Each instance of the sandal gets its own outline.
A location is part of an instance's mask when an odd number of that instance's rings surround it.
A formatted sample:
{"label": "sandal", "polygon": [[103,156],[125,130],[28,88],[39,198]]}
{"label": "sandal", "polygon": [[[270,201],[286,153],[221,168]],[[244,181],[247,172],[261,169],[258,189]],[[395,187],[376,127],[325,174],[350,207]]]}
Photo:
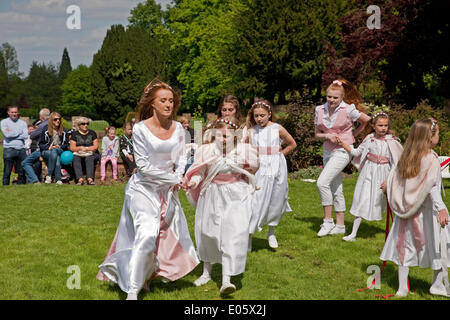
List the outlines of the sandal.
{"label": "sandal", "polygon": [[77,181],[79,182],[75,184],[77,185],[81,185],[80,186],[84,184],[84,180],[81,178]]}
{"label": "sandal", "polygon": [[95,181],[94,183],[93,179],[88,179],[87,184],[88,185],[95,185]]}

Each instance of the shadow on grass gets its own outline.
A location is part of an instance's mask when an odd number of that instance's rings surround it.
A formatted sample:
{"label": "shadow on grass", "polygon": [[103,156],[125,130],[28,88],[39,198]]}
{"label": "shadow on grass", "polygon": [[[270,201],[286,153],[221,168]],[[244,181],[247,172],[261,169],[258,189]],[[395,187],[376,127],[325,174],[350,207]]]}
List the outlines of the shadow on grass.
{"label": "shadow on grass", "polygon": [[256,252],[262,250],[267,250],[272,252],[276,252],[276,250],[269,247],[268,241],[267,238],[260,238],[253,236],[252,239],[252,251],[250,252]]}
{"label": "shadow on grass", "polygon": [[[375,295],[380,294],[386,295],[387,293],[395,295],[399,285],[398,278],[398,266],[394,263],[388,260],[385,267],[381,272],[381,289],[384,285],[384,289],[378,290],[373,290]],[[408,276],[409,286],[412,294],[420,295],[422,297],[429,295],[429,288],[431,285],[431,277],[430,282],[411,276],[411,270],[419,267],[412,267]],[[381,271],[382,266],[382,262],[378,261],[376,263],[370,264],[361,264],[361,270],[366,274],[368,267],[374,265],[379,266]],[[368,273],[368,277],[376,275],[373,273]],[[390,288],[386,290],[386,284]],[[367,286],[364,283],[362,287]]]}
{"label": "shadow on grass", "polygon": [[[376,234],[385,232],[385,229],[378,227],[373,225],[373,222],[363,220],[358,230],[357,237],[363,239],[370,238],[374,238]],[[299,221],[308,223],[310,229],[316,233],[320,230],[323,219],[322,217],[310,217],[306,218],[298,217],[293,218]],[[352,231],[353,222],[350,224],[346,222],[346,234],[348,234]]]}

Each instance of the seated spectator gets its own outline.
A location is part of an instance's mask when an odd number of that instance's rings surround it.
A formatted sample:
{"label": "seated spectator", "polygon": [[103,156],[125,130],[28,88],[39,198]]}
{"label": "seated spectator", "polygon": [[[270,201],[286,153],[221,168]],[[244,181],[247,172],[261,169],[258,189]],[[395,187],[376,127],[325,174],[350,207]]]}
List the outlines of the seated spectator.
{"label": "seated spectator", "polygon": [[56,180],[56,184],[63,184],[61,180],[61,166],[60,157],[63,151],[68,149],[69,142],[67,132],[62,123],[62,118],[60,114],[56,112],[51,112],[47,125],[43,127],[40,137],[39,144],[41,155],[47,162],[48,172],[45,178],[45,183],[49,185],[52,181],[52,175],[54,175]]}
{"label": "seated spectator", "polygon": [[105,181],[106,175],[106,164],[110,161],[112,165],[113,171],[113,178],[116,182],[118,179],[118,173],[117,162],[119,155],[119,143],[118,139],[116,135],[116,131],[115,127],[111,126],[105,129],[106,133],[102,140],[102,146],[101,169],[101,181]]}
{"label": "seated spectator", "polygon": [[135,173],[137,169],[134,159],[133,150],[133,143],[132,136],[133,124],[130,122],[126,122],[123,127],[124,133],[119,139],[120,151],[120,155],[123,161],[127,174],[129,177]]}
{"label": "seated spectator", "polygon": [[1,121],[0,126],[4,138],[3,145],[4,148],[3,153],[4,168],[3,175],[3,185],[9,185],[10,181],[11,173],[14,167],[18,176],[18,180],[17,184],[25,184],[26,180],[22,167],[21,162],[26,158],[25,141],[28,137],[27,123],[19,118],[20,116],[19,111],[17,106],[10,106],[8,109],[8,118]]}
{"label": "seated spectator", "polygon": [[84,163],[86,170],[87,185],[95,185],[94,178],[95,169],[94,166],[94,161],[96,157],[96,152],[98,152],[98,140],[96,132],[89,129],[89,119],[84,117],[79,117],[76,126],[78,130],[73,130],[70,142],[70,150],[74,153],[73,166],[77,186],[78,185],[83,185],[84,183],[82,166]]}
{"label": "seated spectator", "polygon": [[30,134],[30,138],[32,142],[30,148],[31,152],[22,163],[23,169],[25,173],[26,177],[28,183],[34,184],[40,184],[41,180],[41,175],[42,169],[40,160],[41,154],[39,147],[39,142],[41,133],[44,127],[48,124],[48,120],[50,116],[50,109],[44,108],[40,110],[39,116],[39,120],[34,123],[35,129]]}

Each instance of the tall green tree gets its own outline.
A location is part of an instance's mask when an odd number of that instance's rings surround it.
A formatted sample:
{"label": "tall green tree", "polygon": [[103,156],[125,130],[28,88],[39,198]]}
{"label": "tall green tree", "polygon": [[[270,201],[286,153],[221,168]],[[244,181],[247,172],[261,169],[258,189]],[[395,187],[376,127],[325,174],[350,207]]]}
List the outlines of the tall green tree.
{"label": "tall green tree", "polygon": [[228,63],[235,67],[233,76],[237,81],[236,88],[242,97],[262,96],[276,103],[286,103],[287,93],[306,85],[313,90],[313,94],[317,97],[320,93],[322,71],[325,67],[326,55],[323,49],[323,41],[325,40],[339,47],[340,39],[338,35],[339,27],[339,17],[352,7],[352,2],[341,0],[294,1],[286,0],[273,1],[239,0],[242,4],[233,16],[232,21],[235,36],[233,44],[228,47]]}
{"label": "tall green tree", "polygon": [[51,63],[46,64],[44,63],[39,64],[35,61],[33,61],[28,75],[24,81],[24,89],[28,102],[33,108],[38,109],[45,107],[53,111],[61,104],[61,84],[59,79],[57,67]]}
{"label": "tall green tree", "polygon": [[97,114],[107,121],[116,125],[122,124],[128,112],[134,111],[145,87],[155,76],[165,80],[165,58],[158,41],[153,38],[146,30],[140,27],[132,26],[126,28],[121,25],[114,25],[107,32],[100,50],[95,54],[91,68],[91,79],[93,104]]}
{"label": "tall green tree", "polygon": [[136,7],[132,9],[130,13],[132,15],[128,18],[129,24],[135,26],[140,27],[147,30],[152,34],[158,33],[157,29],[163,28],[164,18],[164,13],[162,9],[160,4],[158,4],[153,0],[146,0],[145,3],[139,3]]}
{"label": "tall green tree", "polygon": [[22,91],[23,80],[21,78],[22,74],[19,70],[19,63],[16,51],[14,47],[8,43],[3,43],[0,47],[0,117],[6,116],[6,110],[9,105],[18,105]]}
{"label": "tall green tree", "polygon": [[59,78],[62,84],[67,76],[72,70],[71,62],[67,48],[64,48],[62,57],[61,62],[59,68]]}
{"label": "tall green tree", "polygon": [[91,89],[91,73],[89,67],[84,65],[80,65],[68,74],[61,88],[62,90],[62,104],[59,108],[64,116],[71,116],[82,115],[93,118],[97,118],[94,107],[93,108]]}

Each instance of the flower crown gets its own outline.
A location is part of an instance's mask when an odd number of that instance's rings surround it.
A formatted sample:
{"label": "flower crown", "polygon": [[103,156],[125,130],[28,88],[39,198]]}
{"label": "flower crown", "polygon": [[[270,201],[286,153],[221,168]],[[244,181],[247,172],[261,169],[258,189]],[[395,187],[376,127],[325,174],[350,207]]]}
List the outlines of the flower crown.
{"label": "flower crown", "polygon": [[266,107],[267,108],[269,109],[267,110],[271,110],[271,106],[263,101],[259,100],[257,100],[252,104],[252,108],[258,105],[262,105]]}
{"label": "flower crown", "polygon": [[371,118],[373,119],[377,118],[379,116],[383,116],[388,117],[387,113],[383,112],[378,112]]}
{"label": "flower crown", "polygon": [[331,83],[336,84],[339,86],[342,86],[342,82],[338,80],[335,80]]}
{"label": "flower crown", "polygon": [[231,126],[235,129],[237,129],[240,127],[236,125],[236,124],[231,121],[226,119],[220,119],[222,118],[215,120],[215,123],[224,123]]}
{"label": "flower crown", "polygon": [[173,90],[171,86],[165,83],[161,82],[159,83],[158,83],[151,85],[149,84],[144,90],[145,95],[148,95],[151,90],[155,88],[160,88],[164,85],[166,85],[169,89]]}

